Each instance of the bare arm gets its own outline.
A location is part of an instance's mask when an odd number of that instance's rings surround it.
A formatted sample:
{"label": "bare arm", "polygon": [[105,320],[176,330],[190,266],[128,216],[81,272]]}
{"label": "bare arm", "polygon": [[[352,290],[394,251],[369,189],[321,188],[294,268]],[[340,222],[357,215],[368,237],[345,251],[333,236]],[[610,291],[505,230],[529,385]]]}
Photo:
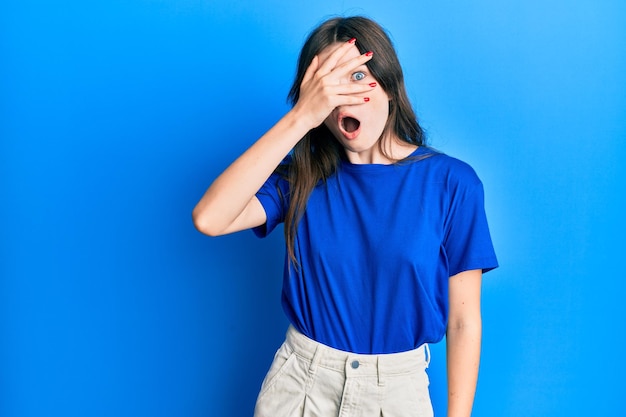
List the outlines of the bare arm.
{"label": "bare arm", "polygon": [[362,94],[370,91],[372,87],[360,84],[345,84],[345,77],[354,69],[368,61],[371,57],[364,54],[341,65],[336,64],[346,52],[355,47],[351,42],[337,47],[323,63],[316,56],[306,72],[301,86],[299,102],[289,112],[226,169],[210,186],[194,209],[192,215],[196,229],[208,235],[215,236],[233,232],[261,225],[266,221],[266,215],[255,194],[287,154],[309,130],[321,124],[335,107],[349,105],[361,105],[365,103]]}
{"label": "bare arm", "polygon": [[288,113],[275,125],[227,168],[211,185],[194,209],[192,215],[196,228],[207,235],[216,236],[260,225],[265,222],[265,213],[255,194],[289,151],[310,128],[292,111]]}
{"label": "bare arm", "polygon": [[476,389],[480,357],[482,326],[480,307],[480,298],[482,275],[481,269],[462,272],[450,278],[449,289],[450,310],[447,332],[448,405],[448,417],[470,417]]}

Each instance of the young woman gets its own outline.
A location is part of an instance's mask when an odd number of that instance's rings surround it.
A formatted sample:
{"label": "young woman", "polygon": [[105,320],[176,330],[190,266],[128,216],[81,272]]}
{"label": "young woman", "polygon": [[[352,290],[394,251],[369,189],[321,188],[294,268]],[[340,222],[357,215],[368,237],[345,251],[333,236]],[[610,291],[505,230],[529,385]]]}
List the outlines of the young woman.
{"label": "young woman", "polygon": [[438,342],[447,334],[448,416],[470,416],[478,375],[481,335],[480,290],[482,273],[497,266],[484,211],[482,183],[467,164],[428,148],[405,91],[402,71],[390,39],[377,23],[362,17],[328,19],[311,33],[300,54],[297,75],[289,95],[294,107],[215,180],[192,212],[196,227],[205,234],[215,236],[250,228],[261,237],[284,221],[287,252],[281,303],[292,325],[263,383],[254,416],[397,416],[433,416],[426,371],[429,360],[428,343]]}

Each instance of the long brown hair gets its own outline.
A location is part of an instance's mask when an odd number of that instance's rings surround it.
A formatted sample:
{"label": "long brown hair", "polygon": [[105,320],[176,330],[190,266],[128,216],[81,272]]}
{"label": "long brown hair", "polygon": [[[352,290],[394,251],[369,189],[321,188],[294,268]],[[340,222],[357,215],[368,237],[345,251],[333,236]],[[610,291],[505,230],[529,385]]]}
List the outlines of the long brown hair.
{"label": "long brown hair", "polygon": [[[374,50],[374,58],[366,63],[371,74],[389,97],[389,115],[381,138],[392,131],[399,140],[422,147],[425,143],[424,133],[418,122],[405,90],[403,72],[393,45],[385,30],[375,22],[365,17],[355,16],[346,18],[337,17],[324,22],[310,33],[300,53],[296,76],[287,98],[293,106],[297,103],[304,74],[314,57],[327,47],[338,42],[345,42],[353,38],[357,39],[356,45],[361,53]],[[284,231],[289,257],[297,265],[295,254],[295,240],[298,223],[305,209],[309,197],[313,189],[320,181],[324,181],[335,172],[345,154],[343,148],[323,123],[307,133],[293,149],[291,161],[286,172],[290,187],[290,203],[286,214]],[[388,157],[381,139],[377,143],[383,155]]]}

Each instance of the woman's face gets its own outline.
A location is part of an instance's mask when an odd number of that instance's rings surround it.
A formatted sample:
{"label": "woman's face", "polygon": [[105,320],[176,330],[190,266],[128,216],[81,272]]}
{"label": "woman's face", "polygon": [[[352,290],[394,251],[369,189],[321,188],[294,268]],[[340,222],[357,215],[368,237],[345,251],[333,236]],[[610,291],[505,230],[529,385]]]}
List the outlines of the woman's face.
{"label": "woman's face", "polygon": [[[366,65],[362,65],[351,71],[341,83],[356,83],[369,84],[374,82],[378,85],[372,90],[360,96],[369,97],[369,101],[358,105],[344,106],[335,108],[326,119],[324,123],[343,146],[349,160],[354,163],[371,163],[378,162],[380,154],[377,144],[384,130],[389,114],[389,97],[370,73]],[[339,61],[337,66],[361,54],[355,45]],[[321,64],[339,44],[333,44],[324,49],[319,56]],[[373,59],[376,59],[376,50],[374,54]]]}

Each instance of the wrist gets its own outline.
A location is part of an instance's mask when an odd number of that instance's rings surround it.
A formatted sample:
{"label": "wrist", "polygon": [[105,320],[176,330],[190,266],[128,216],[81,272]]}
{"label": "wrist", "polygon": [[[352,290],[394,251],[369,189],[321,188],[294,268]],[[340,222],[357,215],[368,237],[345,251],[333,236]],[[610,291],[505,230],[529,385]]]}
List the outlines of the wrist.
{"label": "wrist", "polygon": [[287,114],[290,120],[291,125],[299,131],[302,132],[302,137],[311,130],[320,125],[319,124],[311,115],[310,112],[302,111],[297,103]]}

